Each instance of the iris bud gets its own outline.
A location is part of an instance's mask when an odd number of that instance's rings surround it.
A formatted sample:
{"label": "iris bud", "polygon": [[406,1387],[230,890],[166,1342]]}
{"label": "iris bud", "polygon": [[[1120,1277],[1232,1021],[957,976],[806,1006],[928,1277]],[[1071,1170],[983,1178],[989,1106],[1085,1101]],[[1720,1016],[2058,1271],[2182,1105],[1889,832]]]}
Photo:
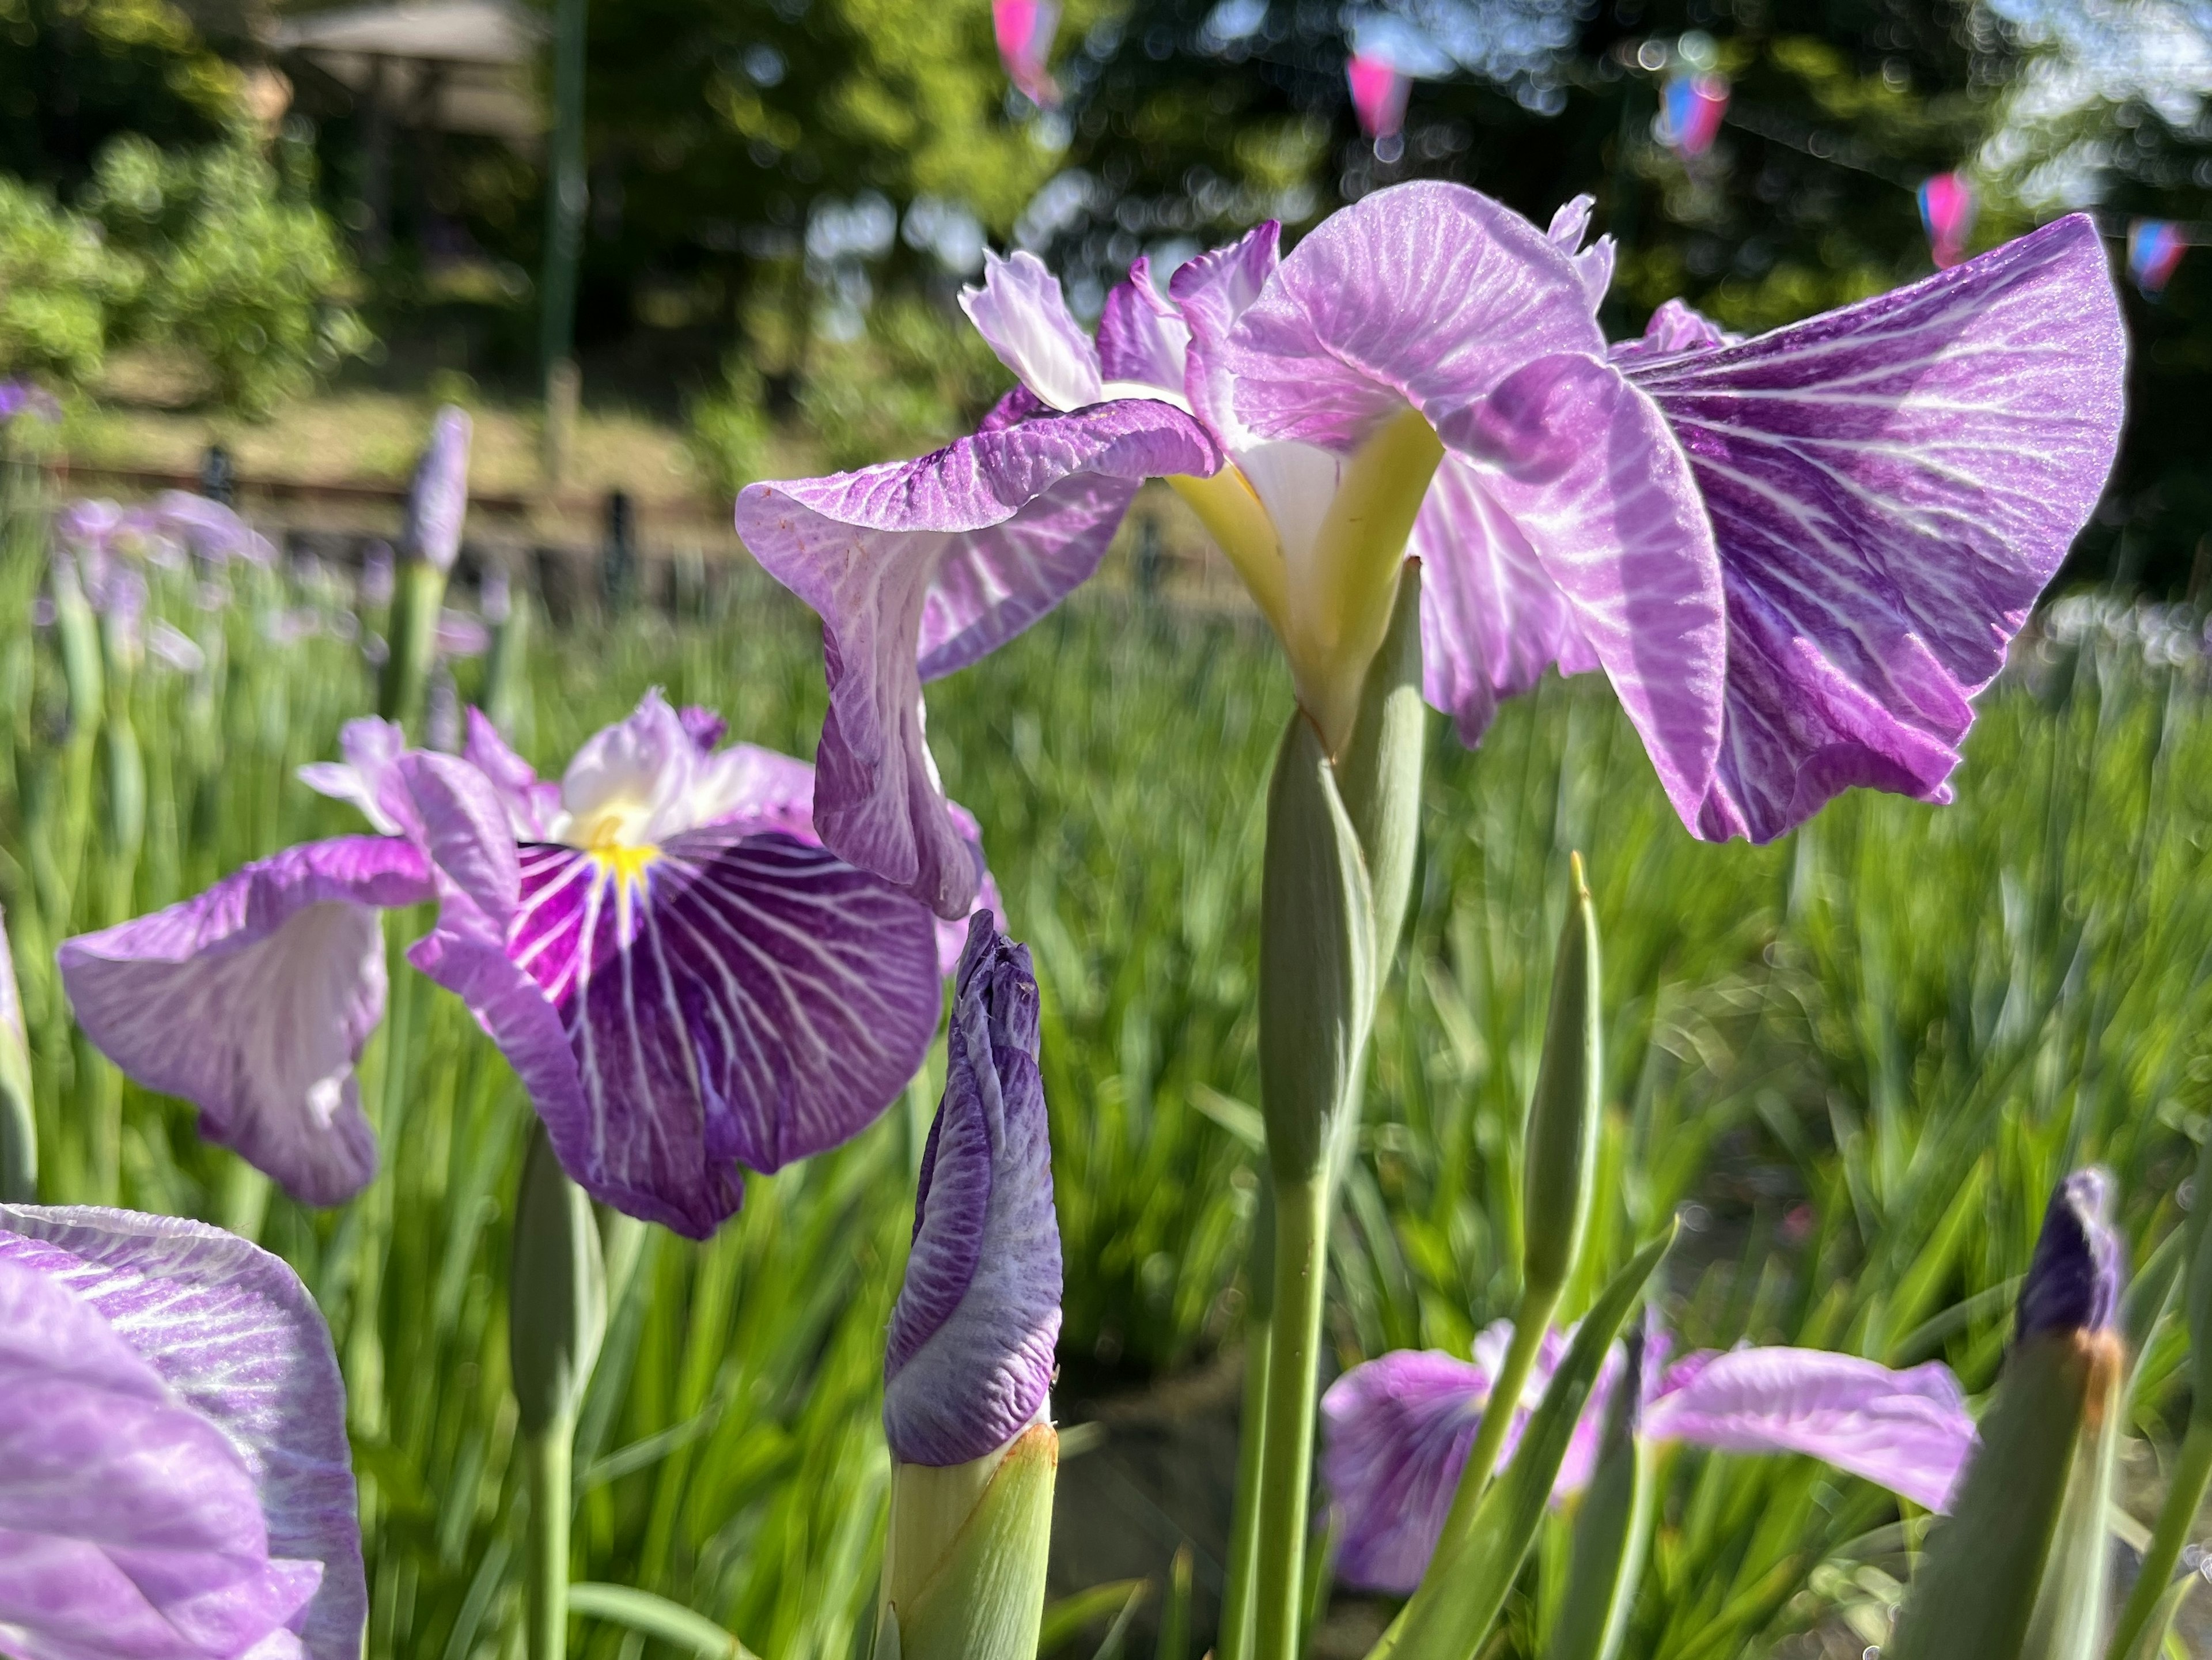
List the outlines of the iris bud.
{"label": "iris bud", "polygon": [[1948,1520],[1934,1532],[1887,1654],[1888,1660],[2070,1660],[2092,1654],[2105,1609],[2106,1540],[2124,1353],[2113,1324],[2120,1291],[2120,1243],[2107,1221],[2109,1181],[2095,1169],[2069,1176],[2051,1201],[2020,1300],[2016,1338]]}
{"label": "iris bud", "polygon": [[1571,854],[1571,896],[1556,957],[1544,1049],[1529,1110],[1524,1150],[1523,1295],[1555,1297],[1573,1273],[1593,1203],[1601,1098],[1601,1037],[1598,941],[1595,916],[1581,856]]}
{"label": "iris bud", "polygon": [[379,714],[408,724],[422,714],[447,575],[457,557],[468,499],[467,482],[471,424],[466,413],[449,405],[440,411],[411,480],[391,615],[389,651],[380,690]]}
{"label": "iris bud", "polygon": [[1049,1420],[1049,1392],[1060,1319],[1061,1257],[1053,1201],[1046,1108],[1037,1061],[1039,1006],[1028,951],[997,933],[988,910],[976,913],[958,970],[949,1031],[946,1089],[923,1154],[913,1245],[887,1341],[884,1424],[895,1467],[876,1652],[911,1660],[1033,1660],[1042,1619],[1059,1441]]}

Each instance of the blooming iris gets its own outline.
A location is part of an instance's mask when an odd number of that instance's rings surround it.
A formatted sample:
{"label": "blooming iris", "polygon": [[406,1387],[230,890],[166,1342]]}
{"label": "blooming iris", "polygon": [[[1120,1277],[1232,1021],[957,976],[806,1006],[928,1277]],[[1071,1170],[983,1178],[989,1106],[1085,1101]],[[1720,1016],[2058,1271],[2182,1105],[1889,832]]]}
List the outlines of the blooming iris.
{"label": "blooming iris", "polygon": [[356,1660],[365,1624],[367,1597],[341,1378],[326,1329],[303,1286],[283,1262],[240,1238],[195,1222],[104,1209],[0,1206],[0,1649],[23,1660]]}
{"label": "blooming iris", "polygon": [[[348,725],[342,762],[302,769],[305,782],[359,807],[377,831],[286,848],[169,909],[64,943],[58,958],[79,1023],[94,1044],[140,1083],[194,1101],[207,1137],[234,1148],[306,1203],[336,1204],[368,1183],[377,1159],[354,1067],[385,1006],[386,972],[380,910],[439,899],[437,925],[409,952],[413,964],[462,997],[522,1076],[567,1172],[597,1198],[694,1237],[708,1235],[741,1203],[741,1166],[768,1171],[856,1134],[903,1087],[926,1050],[941,1004],[939,925],[921,905],[823,851],[810,822],[811,769],[746,744],[717,749],[723,723],[708,710],[674,710],[653,691],[633,715],[587,741],[558,783],[542,781],[474,710],[459,757],[408,750],[398,726],[368,719]],[[972,866],[981,867],[972,823],[962,816]]]}
{"label": "blooming iris", "polygon": [[1143,476],[1167,477],[1205,520],[1285,647],[1299,701],[1334,753],[1348,733],[1364,672],[1382,635],[1403,556],[1420,558],[1425,693],[1474,743],[1504,696],[1529,689],[1546,669],[1607,672],[1682,821],[1701,837],[1771,840],[1854,784],[1941,801],[1978,690],[2096,501],[2115,448],[2122,409],[2123,321],[2093,222],[2075,215],[1921,283],[1742,342],[1671,301],[1642,338],[1608,346],[1595,319],[1613,262],[1608,240],[1583,248],[1589,198],[1568,204],[1546,233],[1474,191],[1430,181],[1382,190],[1331,216],[1282,258],[1273,223],[1178,269],[1163,298],[1141,259],[1108,301],[1096,340],[1073,323],[1051,273],[1027,253],[991,262],[967,312],[1021,383],[972,435],[930,455],[825,478],[754,484],[738,500],[738,529],[762,564],[823,615],[831,696],[817,817],[830,847],[952,915],[971,897],[925,740],[921,688],[1009,640],[1091,575]]}
{"label": "blooming iris", "polygon": [[[1975,1432],[1955,1378],[1938,1362],[1898,1372],[1857,1357],[1794,1347],[1757,1347],[1695,1353],[1662,1370],[1668,1340],[1656,1333],[1644,1341],[1640,1433],[1650,1442],[1676,1440],[1729,1452],[1802,1452],[1888,1487],[1931,1509],[1943,1509]],[[1340,1517],[1339,1577],[1349,1584],[1406,1595],[1414,1590],[1433,1553],[1512,1335],[1510,1322],[1498,1322],[1476,1338],[1472,1361],[1439,1352],[1399,1351],[1351,1369],[1324,1395],[1322,1472]],[[1616,1345],[1582,1414],[1554,1487],[1555,1499],[1579,1491],[1589,1481],[1608,1404],[1626,1371],[1624,1350]],[[1566,1337],[1548,1332],[1506,1441],[1506,1460],[1566,1349]]]}

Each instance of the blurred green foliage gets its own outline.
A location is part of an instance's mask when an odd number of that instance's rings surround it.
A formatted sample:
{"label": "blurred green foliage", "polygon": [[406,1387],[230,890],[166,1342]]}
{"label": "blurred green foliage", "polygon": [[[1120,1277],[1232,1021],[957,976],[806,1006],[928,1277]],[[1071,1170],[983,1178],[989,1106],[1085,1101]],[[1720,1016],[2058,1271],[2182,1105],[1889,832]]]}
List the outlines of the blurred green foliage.
{"label": "blurred green foliage", "polygon": [[0,366],[64,386],[80,385],[100,373],[108,343],[111,307],[123,302],[138,286],[138,272],[130,262],[118,258],[104,242],[96,224],[58,207],[44,190],[0,176]]}
{"label": "blurred green foliage", "polygon": [[88,176],[98,151],[117,133],[128,131],[169,146],[207,143],[222,136],[243,87],[240,70],[209,49],[185,12],[167,0],[0,0],[0,171],[49,185],[73,187]]}

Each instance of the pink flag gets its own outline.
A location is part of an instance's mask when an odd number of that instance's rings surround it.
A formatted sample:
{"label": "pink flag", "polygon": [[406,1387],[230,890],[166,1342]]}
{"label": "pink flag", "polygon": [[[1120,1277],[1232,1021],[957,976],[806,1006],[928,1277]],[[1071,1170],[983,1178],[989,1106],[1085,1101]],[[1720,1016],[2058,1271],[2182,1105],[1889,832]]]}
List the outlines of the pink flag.
{"label": "pink flag", "polygon": [[1346,76],[1354,107],[1363,131],[1371,139],[1379,141],[1396,137],[1402,129],[1410,89],[1410,79],[1389,61],[1376,55],[1354,52],[1346,61]]}
{"label": "pink flag", "polygon": [[1935,264],[1942,270],[1955,265],[1965,258],[1966,243],[1973,229],[1978,203],[1974,187],[1960,173],[1954,172],[1929,178],[1918,188],[1918,204]]}
{"label": "pink flag", "polygon": [[1041,108],[1057,104],[1059,91],[1046,67],[1060,16],[1060,9],[1054,0],[992,0],[996,43],[1005,70],[1017,88]]}
{"label": "pink flag", "polygon": [[1694,157],[1704,155],[1716,137],[1729,103],[1730,88],[1726,77],[1711,73],[1677,76],[1668,81],[1663,91],[1658,134],[1662,143],[1685,156]]}

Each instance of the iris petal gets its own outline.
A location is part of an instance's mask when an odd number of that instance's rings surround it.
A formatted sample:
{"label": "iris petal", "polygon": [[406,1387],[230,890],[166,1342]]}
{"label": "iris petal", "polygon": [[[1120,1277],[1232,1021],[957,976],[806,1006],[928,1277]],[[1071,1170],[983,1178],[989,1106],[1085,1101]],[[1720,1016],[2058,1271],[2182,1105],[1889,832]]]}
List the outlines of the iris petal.
{"label": "iris petal", "polygon": [[1158,387],[1181,397],[1184,392],[1190,330],[1179,307],[1160,294],[1152,283],[1149,257],[1141,256],[1132,265],[1128,279],[1109,293],[1101,318],[1097,344],[1104,380]]}
{"label": "iris petal", "polygon": [[[548,843],[507,849],[515,880],[451,880],[437,930],[411,953],[418,967],[463,997],[523,1077],[566,1170],[596,1198],[697,1238],[708,1234],[742,1202],[742,1167],[767,1171],[849,1138],[877,1116],[917,1068],[936,1023],[940,998],[934,928],[926,909],[877,879],[792,836],[724,827],[685,832],[657,848],[577,849]],[[495,854],[468,849],[491,820],[468,799],[489,788],[449,759],[414,759],[425,821],[455,827],[439,856],[441,874],[494,865]]]}
{"label": "iris petal", "polygon": [[2125,332],[2095,224],[2076,215],[1914,285],[1746,342],[1625,362],[1626,372],[1655,399],[1687,453],[1718,540],[1729,626],[1726,735],[1711,787],[1695,823],[1701,836],[1772,839],[1856,783],[1942,801],[1972,713],[1969,700],[2001,667],[2005,648],[2096,502],[2112,462],[2122,416]]}
{"label": "iris petal", "polygon": [[1480,1366],[1437,1351],[1399,1351],[1353,1368],[1329,1387],[1322,1402],[1324,1444],[1321,1471],[1337,1511],[1340,1540],[1336,1576],[1349,1585],[1407,1596],[1416,1588],[1441,1533],[1491,1389],[1491,1374]]}
{"label": "iris petal", "polygon": [[[287,1572],[295,1584],[308,1566],[320,1569],[311,1601],[286,1617],[313,1660],[356,1660],[368,1605],[342,1380],[327,1329],[305,1286],[283,1262],[240,1237],[191,1220],[82,1207],[0,1207],[0,1259],[28,1266],[82,1302],[154,1371],[178,1402],[222,1432],[253,1486],[270,1556],[296,1566]],[[174,1484],[161,1497],[166,1509],[195,1495],[189,1484]]]}
{"label": "iris petal", "polygon": [[1099,402],[1101,395],[1100,356],[1091,339],[1068,312],[1059,280],[1035,254],[1019,251],[1008,258],[987,251],[984,283],[962,291],[961,306],[996,355],[1041,401],[1056,410],[1071,410]]}
{"label": "iris petal", "polygon": [[190,1100],[200,1109],[200,1134],[239,1152],[306,1204],[337,1205],[364,1187],[377,1166],[374,1139],[361,1107],[355,1064],[383,1012],[386,982],[380,909],[414,904],[431,897],[430,874],[421,852],[400,838],[355,836],[300,846],[244,867],[204,893],[160,912],[62,943],[57,958],[78,1024],[96,1047],[142,1085]]}
{"label": "iris petal", "polygon": [[753,484],[738,498],[737,527],[756,559],[823,617],[830,702],[818,754],[815,826],[833,851],[913,894],[947,919],[965,916],[975,901],[978,867],[949,817],[923,730],[922,680],[962,666],[1029,626],[1092,573],[1138,484],[1149,475],[1214,472],[1223,462],[1218,447],[1197,421],[1165,404],[1133,399],[1103,404],[1073,415],[1044,415],[972,435],[927,457],[821,479]]}

